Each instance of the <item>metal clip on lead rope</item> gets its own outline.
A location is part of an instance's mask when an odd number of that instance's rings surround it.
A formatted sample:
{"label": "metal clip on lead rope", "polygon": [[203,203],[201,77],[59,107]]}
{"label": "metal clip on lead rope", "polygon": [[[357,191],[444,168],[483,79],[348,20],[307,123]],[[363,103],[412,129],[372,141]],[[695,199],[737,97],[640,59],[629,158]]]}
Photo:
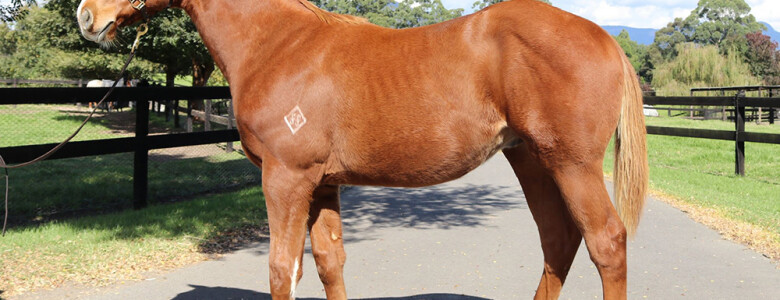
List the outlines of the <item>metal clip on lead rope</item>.
{"label": "metal clip on lead rope", "polygon": [[136,37],[131,49],[131,53],[134,53],[137,49],[140,43],[140,38],[145,35],[148,31],[148,26],[146,22],[143,23],[137,27],[137,32]]}

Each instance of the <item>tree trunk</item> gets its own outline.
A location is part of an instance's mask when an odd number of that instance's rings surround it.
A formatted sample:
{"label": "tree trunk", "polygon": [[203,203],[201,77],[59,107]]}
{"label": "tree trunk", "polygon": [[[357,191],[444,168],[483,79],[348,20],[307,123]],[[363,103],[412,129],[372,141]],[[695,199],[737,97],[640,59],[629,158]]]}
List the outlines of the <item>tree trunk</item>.
{"label": "tree trunk", "polygon": [[[192,87],[202,87],[206,85],[210,77],[215,70],[215,66],[212,60],[200,61],[193,56],[192,61],[193,76],[192,83]],[[190,103],[192,103],[192,109],[204,111],[204,100],[195,100]]]}
{"label": "tree trunk", "polygon": [[175,85],[175,80],[176,74],[175,70],[172,70],[172,68],[166,68],[166,86],[169,87],[174,87]]}

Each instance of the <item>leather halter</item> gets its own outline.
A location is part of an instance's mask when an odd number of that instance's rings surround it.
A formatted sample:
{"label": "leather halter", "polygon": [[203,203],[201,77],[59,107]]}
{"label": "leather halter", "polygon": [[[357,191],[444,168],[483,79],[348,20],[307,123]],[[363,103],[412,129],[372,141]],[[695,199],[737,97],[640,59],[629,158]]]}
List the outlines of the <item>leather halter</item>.
{"label": "leather halter", "polygon": [[[150,19],[146,8],[146,0],[128,0],[131,6],[132,7],[137,10],[141,13],[144,19],[144,21],[148,21]],[[169,0],[169,2],[167,8],[171,7],[173,3],[173,0]],[[139,3],[137,4],[134,3]]]}

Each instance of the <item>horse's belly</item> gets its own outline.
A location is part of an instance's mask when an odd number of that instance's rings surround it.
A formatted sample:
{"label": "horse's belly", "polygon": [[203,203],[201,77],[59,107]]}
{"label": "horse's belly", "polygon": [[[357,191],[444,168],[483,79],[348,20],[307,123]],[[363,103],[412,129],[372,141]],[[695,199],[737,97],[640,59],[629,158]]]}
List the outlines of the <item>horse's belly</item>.
{"label": "horse's belly", "polygon": [[442,141],[426,141],[422,139],[415,139],[407,140],[403,144],[387,145],[381,148],[374,149],[373,153],[356,157],[361,161],[353,161],[352,167],[348,162],[344,180],[349,184],[390,186],[401,187],[418,187],[439,184],[459,178],[478,167],[500,150],[509,147],[517,146],[519,139],[507,127],[501,126],[494,134],[480,137],[469,136]]}

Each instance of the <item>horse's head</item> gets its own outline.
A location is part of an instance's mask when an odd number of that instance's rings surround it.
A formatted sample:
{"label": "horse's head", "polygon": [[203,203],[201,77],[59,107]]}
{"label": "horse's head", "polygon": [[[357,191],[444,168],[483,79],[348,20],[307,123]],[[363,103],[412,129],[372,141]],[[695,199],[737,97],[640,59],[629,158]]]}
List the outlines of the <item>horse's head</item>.
{"label": "horse's head", "polygon": [[82,0],[76,12],[77,19],[81,33],[86,39],[103,44],[110,44],[116,36],[117,29],[148,17],[172,5],[173,0]]}

